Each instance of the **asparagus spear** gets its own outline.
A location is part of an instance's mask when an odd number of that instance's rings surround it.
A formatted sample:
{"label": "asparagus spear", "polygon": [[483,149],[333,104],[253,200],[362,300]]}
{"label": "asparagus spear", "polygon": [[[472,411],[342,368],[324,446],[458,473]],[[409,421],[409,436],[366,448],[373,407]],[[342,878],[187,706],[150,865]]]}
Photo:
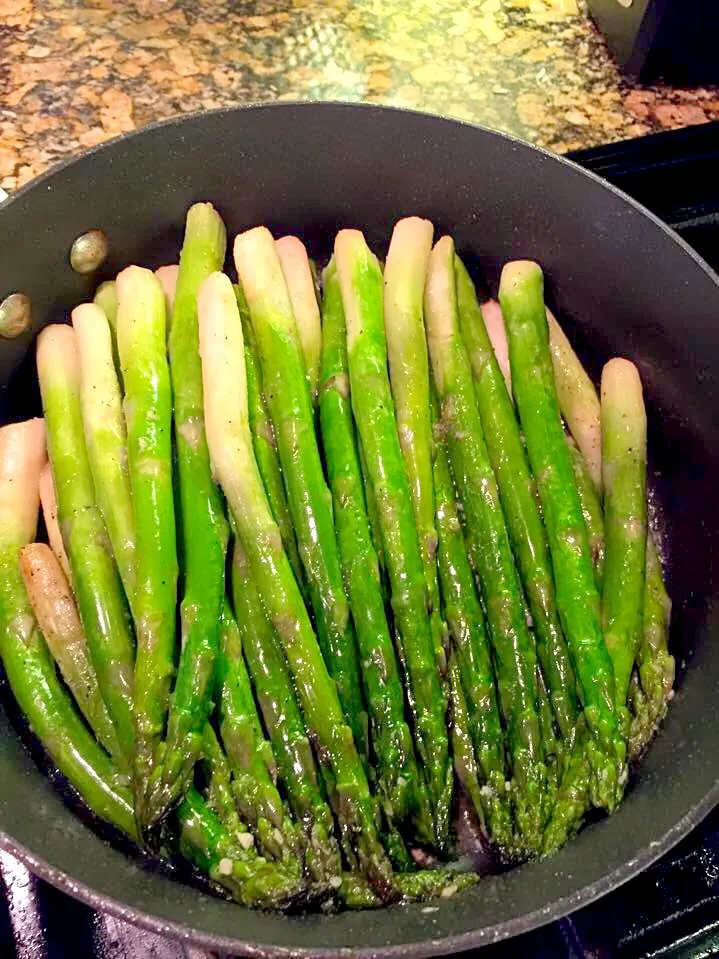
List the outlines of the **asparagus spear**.
{"label": "asparagus spear", "polygon": [[345,720],[335,686],[324,663],[298,587],[281,544],[278,528],[272,517],[252,449],[249,425],[241,323],[232,285],[222,274],[214,274],[203,283],[198,300],[207,435],[214,471],[226,495],[236,528],[248,558],[250,570],[264,607],[280,640],[320,762],[328,769],[338,793],[338,818],[348,845],[355,854],[357,866],[383,900],[392,900],[396,895],[389,864],[380,844],[374,819],[374,808],[364,770],[350,729]]}
{"label": "asparagus spear", "polygon": [[[506,385],[507,393],[512,396],[511,370],[509,360],[509,349],[504,322],[499,304],[496,300],[488,300],[482,304],[481,309],[482,318],[495,356]],[[458,284],[459,282],[459,273],[462,271],[458,271]]]}
{"label": "asparagus spear", "polygon": [[219,641],[216,674],[219,731],[233,774],[233,791],[244,819],[251,824],[265,853],[275,858],[298,852],[298,836],[275,785],[276,772],[270,743],[265,739],[257,713],[249,678],[242,653],[242,639],[236,622],[225,601],[220,616]]}
{"label": "asparagus spear", "polygon": [[63,325],[50,325],[40,333],[37,346],[37,367],[47,426],[49,451],[58,503],[58,516],[70,562],[73,583],[93,665],[96,671],[102,694],[114,723],[123,753],[119,763],[122,770],[128,768],[133,752],[133,640],[119,576],[112,555],[105,527],[96,502],[83,434],[80,399],[80,375],[75,334],[71,328]]}
{"label": "asparagus spear", "polygon": [[0,428],[0,655],[11,690],[34,733],[43,744],[54,764],[77,790],[92,811],[129,835],[135,835],[131,798],[109,758],[85,727],[57,675],[53,661],[35,620],[19,568],[19,550],[35,538],[38,509],[38,491],[39,473],[45,457],[45,429],[41,418]]}
{"label": "asparagus spear", "polygon": [[592,739],[583,715],[580,715],[577,726],[575,747],[566,756],[551,817],[544,833],[542,853],[546,856],[551,855],[558,851],[578,829],[591,804],[590,789],[591,778],[589,772],[590,755],[592,751]]}
{"label": "asparagus spear", "polygon": [[155,811],[146,806],[146,793],[155,760],[155,753],[164,731],[174,666],[176,630],[175,615],[177,596],[177,561],[172,474],[172,443],[171,436],[172,400],[166,350],[164,295],[158,281],[150,271],[132,265],[118,275],[118,342],[125,386],[124,404],[127,426],[130,480],[137,528],[137,586],[134,604],[137,633],[134,710],[136,731],[135,774],[136,813],[140,827],[148,827],[153,822]]}
{"label": "asparagus spear", "polygon": [[39,489],[41,506],[49,543],[58,560],[67,580],[71,583],[71,574],[69,562],[63,541],[57,516],[57,503],[50,463],[47,460],[40,472]]}
{"label": "asparagus spear", "polygon": [[437,533],[435,525],[429,390],[430,379],[423,311],[424,284],[432,245],[433,227],[430,221],[410,216],[395,223],[385,266],[384,283],[384,317],[391,387],[395,405],[398,433],[408,479],[424,568],[428,607],[438,665],[443,673],[446,668],[447,629],[440,616],[437,564]]}
{"label": "asparagus spear", "polygon": [[180,828],[179,848],[183,856],[209,876],[213,881],[227,890],[236,901],[243,905],[279,909],[290,906],[304,890],[296,859],[282,862],[270,861],[248,851],[241,843],[242,836],[232,835],[194,787],[190,787],[177,812]]}
{"label": "asparagus spear", "polygon": [[646,419],[640,378],[635,366],[628,360],[617,358],[609,361],[603,369],[601,386],[602,474],[604,490],[606,556],[603,581],[602,616],[605,640],[614,668],[616,706],[624,712],[632,669],[641,642],[647,532],[646,501]]}
{"label": "asparagus spear", "polygon": [[431,253],[425,296],[425,312],[431,361],[451,465],[464,510],[469,548],[481,582],[495,656],[497,686],[507,733],[508,749],[515,786],[515,813],[519,843],[528,852],[536,851],[547,814],[546,776],[537,714],[536,654],[525,616],[524,602],[480,419],[475,400],[470,363],[460,333],[454,267],[454,244],[450,237],[442,237]]}
{"label": "asparagus spear", "polygon": [[280,529],[284,547],[299,583],[304,585],[304,577],[285,489],[272,423],[270,419],[262,389],[262,378],[255,339],[245,298],[241,286],[237,284],[235,289],[243,330],[250,426],[255,456],[265,488],[273,515]]}
{"label": "asparagus spear", "polygon": [[117,298],[116,281],[104,281],[98,288],[95,294],[93,302],[102,309],[105,314],[110,329],[112,345],[113,359],[121,384],[121,375],[119,357],[117,345]]}
{"label": "asparagus spear", "polygon": [[221,218],[210,204],[199,203],[189,208],[177,280],[169,339],[170,373],[174,406],[174,424],[179,494],[179,537],[182,556],[181,603],[181,650],[170,705],[162,760],[149,786],[146,815],[148,822],[157,821],[184,791],[200,749],[202,732],[211,708],[212,679],[218,640],[218,623],[224,592],[225,554],[228,534],[220,494],[212,478],[203,421],[202,375],[199,348],[196,297],[202,279],[223,265],[227,235]]}
{"label": "asparagus spear", "polygon": [[521,261],[505,265],[500,284],[500,301],[508,333],[515,397],[526,440],[529,460],[535,477],[542,506],[555,578],[556,602],[563,628],[573,659],[585,717],[600,746],[594,754],[594,797],[597,804],[612,810],[620,800],[626,777],[626,746],[617,714],[612,663],[601,630],[598,592],[595,583],[590,549],[568,448],[561,420],[553,376],[543,292],[543,276],[538,264]]}
{"label": "asparagus spear", "polygon": [[671,610],[671,602],[664,587],[660,562],[652,536],[648,534],[646,558],[646,586],[644,596],[643,621],[643,638],[637,660],[641,696],[639,698],[637,713],[633,718],[630,736],[630,753],[635,760],[643,753],[663,718],[672,695],[675,669],[674,658],[668,653],[667,640]]}
{"label": "asparagus spear", "polygon": [[173,313],[176,294],[179,271],[179,264],[168,264],[160,267],[155,270],[155,274],[163,290],[165,297],[167,318],[171,318]]}
{"label": "asparagus spear", "polygon": [[335,239],[335,257],[347,327],[348,364],[353,412],[366,462],[367,472],[377,509],[391,589],[392,607],[399,636],[400,656],[405,668],[417,749],[432,804],[435,843],[441,850],[447,843],[452,787],[452,773],[445,716],[447,706],[436,664],[434,644],[428,617],[424,570],[410,492],[398,435],[388,375],[380,268],[359,231],[342,230]]}
{"label": "asparagus spear", "polygon": [[233,835],[248,837],[242,839],[243,846],[254,846],[254,839],[240,816],[239,808],[232,789],[232,773],[228,759],[211,724],[207,723],[203,732],[201,752],[201,767],[205,773],[206,784],[205,795],[208,805]]}
{"label": "asparagus spear", "polygon": [[262,607],[256,586],[250,572],[247,556],[237,538],[233,546],[232,589],[235,614],[250,675],[252,679],[265,726],[269,734],[280,780],[288,796],[291,807],[305,834],[305,861],[311,876],[318,884],[328,883],[341,873],[339,848],[333,835],[334,825],[332,814],[322,793],[311,745],[308,738],[285,657]]}
{"label": "asparagus spear", "polygon": [[[434,869],[424,869],[411,873],[400,874],[396,876],[396,881],[403,903],[421,902],[438,898],[449,899],[466,888],[480,881],[479,875],[472,873],[462,873],[447,869],[438,868]],[[344,873],[341,894],[344,904],[353,909],[362,909],[375,908],[382,905],[381,901],[374,895],[370,887],[354,873]]]}
{"label": "asparagus spear", "polygon": [[417,807],[418,772],[414,758],[412,737],[404,716],[404,697],[394,650],[385,614],[378,562],[371,537],[352,417],[347,364],[346,329],[340,288],[335,265],[331,262],[324,275],[324,293],[322,306],[323,336],[319,407],[326,464],[333,497],[339,549],[356,629],[364,683],[371,721],[372,745],[377,766],[378,784],[390,822],[402,823]]}
{"label": "asparagus spear", "polygon": [[313,405],[317,404],[319,384],[322,340],[320,313],[314,279],[309,259],[304,244],[296,236],[284,236],[276,241],[275,245],[295,318],[304,360],[305,370]]}
{"label": "asparagus spear", "polygon": [[80,709],[101,743],[111,756],[122,755],[116,732],[102,697],[96,675],[89,658],[86,638],[77,612],[74,597],[58,561],[50,547],[43,543],[33,543],[20,550],[20,568],[32,609],[45,641]]}
{"label": "asparagus spear", "polygon": [[544,528],[537,503],[535,483],[531,475],[515,411],[488,336],[472,281],[463,263],[455,257],[455,270],[461,334],[472,366],[476,398],[488,451],[497,482],[508,531],[534,625],[538,657],[547,683],[554,715],[563,739],[572,738],[577,713],[574,672],[557,613],[553,577]]}
{"label": "asparagus spear", "polygon": [[[479,792],[480,805],[465,784],[465,789],[486,826],[489,837],[500,849],[509,850],[512,842],[512,822],[505,789],[507,778],[502,725],[497,699],[489,641],[456,502],[456,496],[443,437],[437,436],[435,443],[434,478],[437,529],[439,538],[438,560],[443,608],[454,646],[452,657],[460,679],[460,688],[467,710],[471,740],[484,787]],[[458,756],[455,745],[455,767],[462,782],[462,774],[457,770]],[[456,693],[451,696],[456,717]]]}
{"label": "asparagus spear", "polygon": [[[559,395],[563,402],[562,412],[586,460],[597,489],[601,494],[601,456],[598,444],[601,438],[600,401],[595,389],[568,341],[556,322],[549,313],[550,339],[554,339],[553,357],[554,373]],[[658,705],[667,697],[673,683],[674,664],[667,647],[671,603],[665,589],[660,562],[651,562],[650,549],[656,558],[656,544],[650,529],[647,536],[648,552],[646,568],[644,606],[645,610],[644,633],[637,661],[642,664],[647,689],[642,692],[653,702]],[[640,734],[637,727],[634,750],[642,739],[651,738],[653,726],[651,720],[643,723],[645,733]]]}
{"label": "asparagus spear", "polygon": [[304,364],[294,315],[272,236],[266,228],[260,227],[237,236],[234,248],[235,262],[248,305],[262,371],[262,380],[273,425],[290,509],[294,524],[323,655],[338,689],[341,704],[362,756],[367,754],[366,730],[367,720],[363,700],[356,638],[344,589],[332,513],[331,494],[326,484],[314,427],[313,413],[304,373]]}
{"label": "asparagus spear", "polygon": [[603,579],[605,546],[604,539],[604,518],[598,492],[593,482],[584,458],[573,439],[568,436],[567,441],[570,451],[573,470],[581,507],[587,531],[597,587],[601,589]]}
{"label": "asparagus spear", "polygon": [[95,294],[93,302],[102,309],[106,317],[111,330],[115,334],[117,327],[117,295],[116,282],[112,280],[103,282],[98,288]]}
{"label": "asparagus spear", "polygon": [[559,408],[585,460],[595,486],[601,491],[602,479],[602,458],[599,398],[593,385],[564,332],[554,317],[547,311],[550,349]]}
{"label": "asparagus spear", "polygon": [[73,310],[72,315],[80,368],[80,398],[87,453],[93,479],[96,498],[105,523],[124,588],[131,606],[135,591],[136,568],[135,553],[135,531],[127,459],[127,438],[122,406],[122,397],[113,358],[111,332],[104,312],[96,304],[83,304]]}

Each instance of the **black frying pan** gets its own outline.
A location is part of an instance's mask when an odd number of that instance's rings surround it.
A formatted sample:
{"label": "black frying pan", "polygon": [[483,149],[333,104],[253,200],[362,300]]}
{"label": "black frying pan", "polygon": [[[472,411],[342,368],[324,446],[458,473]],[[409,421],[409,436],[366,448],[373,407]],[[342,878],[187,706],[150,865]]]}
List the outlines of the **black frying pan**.
{"label": "black frying pan", "polygon": [[[289,918],[244,910],[155,871],[82,824],[21,744],[11,705],[0,716],[0,842],[44,878],[93,905],[165,933],[184,936],[209,947],[255,956],[304,955],[422,956],[464,949],[522,932],[579,907],[631,877],[677,842],[719,800],[719,633],[717,549],[719,522],[719,280],[679,239],[630,199],[569,163],[498,134],[438,118],[366,106],[305,104],[262,106],[201,115],[144,130],[95,151],[32,184],[0,208],[0,297],[15,289],[30,293],[34,306],[34,331],[88,296],[96,282],[72,273],[66,258],[74,237],[92,227],[103,226],[113,246],[107,276],[133,261],[153,266],[176,259],[185,211],[194,200],[215,202],[233,232],[262,221],[277,231],[300,232],[321,257],[339,226],[362,226],[380,251],[397,216],[418,212],[453,234],[462,253],[471,253],[490,290],[495,288],[499,264],[512,257],[539,258],[549,276],[549,293],[594,371],[609,354],[624,353],[639,363],[648,394],[653,482],[670,534],[670,592],[674,600],[673,646],[681,666],[689,663],[666,723],[616,815],[588,827],[555,858],[490,878],[451,901],[363,913]],[[21,418],[38,410],[30,334],[0,347],[0,418]]]}

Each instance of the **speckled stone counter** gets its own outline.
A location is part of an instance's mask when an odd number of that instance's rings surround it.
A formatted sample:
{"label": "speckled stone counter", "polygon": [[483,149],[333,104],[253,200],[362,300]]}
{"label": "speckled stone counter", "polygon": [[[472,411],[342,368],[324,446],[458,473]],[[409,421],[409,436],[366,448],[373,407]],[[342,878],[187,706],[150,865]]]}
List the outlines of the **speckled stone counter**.
{"label": "speckled stone counter", "polygon": [[61,159],[145,123],[184,112],[264,99],[325,99],[366,100],[438,112],[497,127],[559,152],[719,118],[719,89],[640,88],[622,79],[580,0],[242,0],[0,0],[0,185],[10,191]]}

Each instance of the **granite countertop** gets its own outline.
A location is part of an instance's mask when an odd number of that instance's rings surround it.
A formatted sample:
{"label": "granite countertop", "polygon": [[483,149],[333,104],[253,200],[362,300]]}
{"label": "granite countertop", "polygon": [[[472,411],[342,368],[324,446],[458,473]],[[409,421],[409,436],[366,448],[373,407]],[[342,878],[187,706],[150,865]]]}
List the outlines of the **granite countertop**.
{"label": "granite countertop", "polygon": [[262,99],[361,99],[433,111],[497,127],[560,152],[719,118],[719,88],[679,89],[637,86],[621,78],[581,0],[242,0],[0,0],[0,186],[11,191],[56,161],[146,123],[180,113]]}

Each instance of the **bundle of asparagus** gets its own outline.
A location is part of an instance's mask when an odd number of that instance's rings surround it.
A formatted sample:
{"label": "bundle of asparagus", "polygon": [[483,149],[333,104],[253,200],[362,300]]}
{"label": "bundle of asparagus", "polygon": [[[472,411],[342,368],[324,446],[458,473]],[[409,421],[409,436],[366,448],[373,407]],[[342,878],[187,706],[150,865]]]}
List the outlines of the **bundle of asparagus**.
{"label": "bundle of asparagus", "polygon": [[[611,811],[622,798],[629,759],[642,755],[664,714],[674,681],[667,644],[670,606],[646,516],[646,417],[638,372],[628,360],[611,359],[602,374],[601,399],[544,301],[542,272],[535,263],[508,263],[501,277],[498,303],[483,306],[449,236],[434,242],[432,223],[412,216],[395,224],[384,270],[358,230],[339,232],[317,296],[316,269],[298,237],[274,238],[263,226],[242,233],[233,244],[238,283],[223,273],[227,230],[211,204],[190,208],[179,264],[152,271],[132,265],[72,312],[72,326],[50,325],[38,337],[37,364],[45,418],[0,428],[0,653],[12,690],[49,756],[95,813],[146,847],[186,859],[239,903],[270,908],[341,904],[356,908],[453,894],[478,878],[454,868],[453,803],[462,789],[486,840],[507,863],[553,852],[575,831],[592,805]],[[35,540],[40,502],[49,545]]]}

